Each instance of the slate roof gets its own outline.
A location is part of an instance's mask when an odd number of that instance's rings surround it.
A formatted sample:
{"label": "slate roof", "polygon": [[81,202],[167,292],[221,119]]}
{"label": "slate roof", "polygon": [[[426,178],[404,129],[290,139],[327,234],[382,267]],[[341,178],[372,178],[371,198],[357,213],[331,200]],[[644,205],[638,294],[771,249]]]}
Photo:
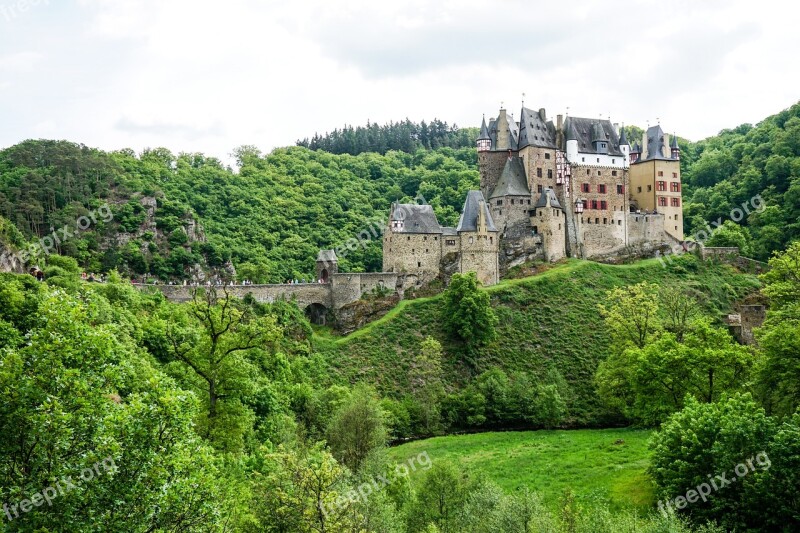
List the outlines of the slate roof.
{"label": "slate roof", "polygon": [[488,208],[488,204],[480,191],[473,190],[468,192],[457,228],[457,232],[477,231],[477,222],[479,210],[482,202],[488,231],[494,232],[498,231],[495,226]]}
{"label": "slate roof", "polygon": [[518,149],[522,149],[529,145],[539,147],[556,149],[556,135],[555,128],[552,122],[546,121],[546,117],[542,111],[536,111],[522,107],[520,114]]}
{"label": "slate roof", "polygon": [[442,234],[446,236],[453,236],[457,235],[457,231],[456,228],[450,227],[442,227]]}
{"label": "slate roof", "polygon": [[624,127],[621,128],[621,133],[619,139],[619,144],[620,146],[629,145],[625,132]]}
{"label": "slate roof", "polygon": [[551,188],[544,188],[541,194],[534,207],[536,208],[547,207],[547,200],[549,196],[550,202],[550,206],[554,208],[563,209],[558,200],[554,192]]}
{"label": "slate roof", "polygon": [[507,159],[503,170],[496,186],[489,199],[505,196],[529,196],[530,192],[525,174],[525,170],[521,158],[514,156]]}
{"label": "slate roof", "polygon": [[337,262],[338,259],[333,249],[328,249],[324,250],[320,250],[317,257],[316,262],[324,262],[328,263]]}
{"label": "slate roof", "polygon": [[671,156],[671,154],[667,155],[664,154],[664,133],[660,125],[658,125],[649,127],[646,133],[647,141],[647,157],[639,159],[636,163],[655,160],[674,160]]}
{"label": "slate roof", "polygon": [[516,150],[519,142],[519,127],[510,114],[506,113],[506,119],[510,134],[510,147],[498,147],[497,144],[498,123],[499,117],[496,119],[490,119],[489,128],[489,134],[491,141],[491,149],[494,151],[505,151],[509,149]]}
{"label": "slate roof", "polygon": [[480,130],[480,134],[477,140],[483,140],[490,139],[488,128],[486,123],[485,116],[484,116],[482,120],[481,128]]}
{"label": "slate roof", "polygon": [[670,146],[670,148],[675,149],[675,148],[679,149],[678,143],[677,140],[677,136],[674,134],[673,133],[672,140]]}
{"label": "slate roof", "polygon": [[572,140],[573,134],[578,143],[578,153],[598,153],[592,141],[604,138],[608,144],[608,155],[623,156],[619,146],[619,139],[613,126],[609,120],[604,120],[588,118],[572,117],[568,117],[564,123],[568,133],[568,140]]}
{"label": "slate roof", "polygon": [[426,204],[422,205],[413,203],[411,204],[394,204],[391,217],[391,221],[404,221],[403,228],[399,228],[392,230],[401,233],[434,234],[442,234],[442,229],[431,206]]}

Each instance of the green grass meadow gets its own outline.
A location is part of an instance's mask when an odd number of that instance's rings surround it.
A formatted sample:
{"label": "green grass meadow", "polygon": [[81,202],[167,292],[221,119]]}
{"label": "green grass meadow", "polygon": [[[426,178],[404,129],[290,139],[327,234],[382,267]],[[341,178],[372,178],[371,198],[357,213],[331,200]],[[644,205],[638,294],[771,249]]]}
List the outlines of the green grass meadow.
{"label": "green grass meadow", "polygon": [[[648,463],[649,453],[646,443],[652,431],[627,429],[601,429],[597,430],[549,430],[518,432],[498,432],[438,437],[402,444],[389,450],[390,460],[401,464],[426,451],[433,464],[439,461],[448,462],[472,477],[484,476],[510,492],[522,487],[527,487],[541,495],[546,505],[555,508],[567,488],[573,491],[579,504],[587,508],[604,505],[612,509],[648,510],[654,502],[653,486],[645,471]],[[412,484],[419,483],[424,476],[425,470],[418,469],[411,474]]]}

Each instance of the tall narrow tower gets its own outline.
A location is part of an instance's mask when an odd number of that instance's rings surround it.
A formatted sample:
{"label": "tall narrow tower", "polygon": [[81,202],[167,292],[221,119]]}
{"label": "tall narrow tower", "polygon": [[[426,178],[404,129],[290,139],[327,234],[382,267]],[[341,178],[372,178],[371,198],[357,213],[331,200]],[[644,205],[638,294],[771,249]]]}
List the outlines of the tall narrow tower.
{"label": "tall narrow tower", "polygon": [[674,133],[673,136],[670,148],[671,148],[671,155],[672,159],[680,160],[680,149],[678,145],[677,138],[677,137]]}
{"label": "tall narrow tower", "polygon": [[488,129],[485,119],[485,115],[483,116],[480,134],[477,140],[477,152],[488,152],[491,148],[491,140]]}

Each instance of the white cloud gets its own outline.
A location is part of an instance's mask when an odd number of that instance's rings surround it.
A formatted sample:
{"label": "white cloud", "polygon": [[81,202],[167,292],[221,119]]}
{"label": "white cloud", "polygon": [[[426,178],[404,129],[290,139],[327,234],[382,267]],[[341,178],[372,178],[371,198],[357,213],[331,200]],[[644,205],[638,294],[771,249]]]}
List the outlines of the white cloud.
{"label": "white cloud", "polygon": [[224,159],[239,144],[254,144],[265,150],[348,124],[438,118],[464,126],[477,125],[483,112],[492,117],[502,100],[515,111],[524,91],[529,107],[545,107],[550,116],[567,111],[580,116],[610,115],[616,121],[642,125],[659,117],[664,128],[696,140],[744,122],[755,122],[798,101],[800,62],[796,55],[800,39],[793,26],[799,8],[772,0],[758,3],[678,0],[660,3],[638,0],[618,6],[588,1],[534,5],[524,0],[436,2],[410,0],[387,3],[370,0],[325,1],[190,0],[79,0],[65,5],[50,2],[9,21],[0,20],[0,116],[4,117],[0,146],[8,146],[26,138],[46,135],[110,149],[165,146],[174,151],[201,151]]}

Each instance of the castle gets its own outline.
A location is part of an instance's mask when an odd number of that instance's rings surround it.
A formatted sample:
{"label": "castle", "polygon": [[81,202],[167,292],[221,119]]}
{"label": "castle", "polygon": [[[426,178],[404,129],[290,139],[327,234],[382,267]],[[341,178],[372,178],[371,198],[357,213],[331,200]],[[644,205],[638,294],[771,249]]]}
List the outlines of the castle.
{"label": "castle", "polygon": [[493,285],[509,267],[531,260],[555,261],[568,256],[603,260],[652,254],[655,250],[684,241],[681,205],[680,151],[676,139],[664,133],[659,125],[648,128],[640,141],[631,146],[624,131],[608,120],[558,116],[555,124],[547,119],[545,109],[534,111],[523,106],[517,121],[503,109],[488,124],[483,118],[477,144],[481,189],[468,192],[457,228],[441,227],[430,205],[393,204],[383,241],[383,270],[413,276],[419,284],[457,272],[475,271],[482,284]]}
{"label": "castle", "polygon": [[[365,294],[389,291],[402,298],[405,291],[437,279],[447,282],[452,274],[473,271],[484,285],[496,284],[507,269],[530,260],[555,261],[568,256],[604,260],[651,255],[656,251],[683,241],[681,202],[680,151],[676,139],[665,134],[659,125],[648,128],[640,141],[630,146],[625,133],[608,120],[557,116],[556,124],[547,120],[545,110],[533,111],[523,106],[518,122],[503,109],[488,123],[483,119],[477,145],[481,189],[468,192],[457,227],[441,227],[430,204],[393,203],[383,235],[383,273],[339,273],[336,250],[321,250],[316,261],[316,283],[236,286],[226,290],[240,298],[250,293],[257,301],[271,302],[282,298],[295,300],[314,323],[325,324],[332,315],[341,323],[351,307]],[[171,301],[187,301],[193,297],[191,286],[158,286]]]}

